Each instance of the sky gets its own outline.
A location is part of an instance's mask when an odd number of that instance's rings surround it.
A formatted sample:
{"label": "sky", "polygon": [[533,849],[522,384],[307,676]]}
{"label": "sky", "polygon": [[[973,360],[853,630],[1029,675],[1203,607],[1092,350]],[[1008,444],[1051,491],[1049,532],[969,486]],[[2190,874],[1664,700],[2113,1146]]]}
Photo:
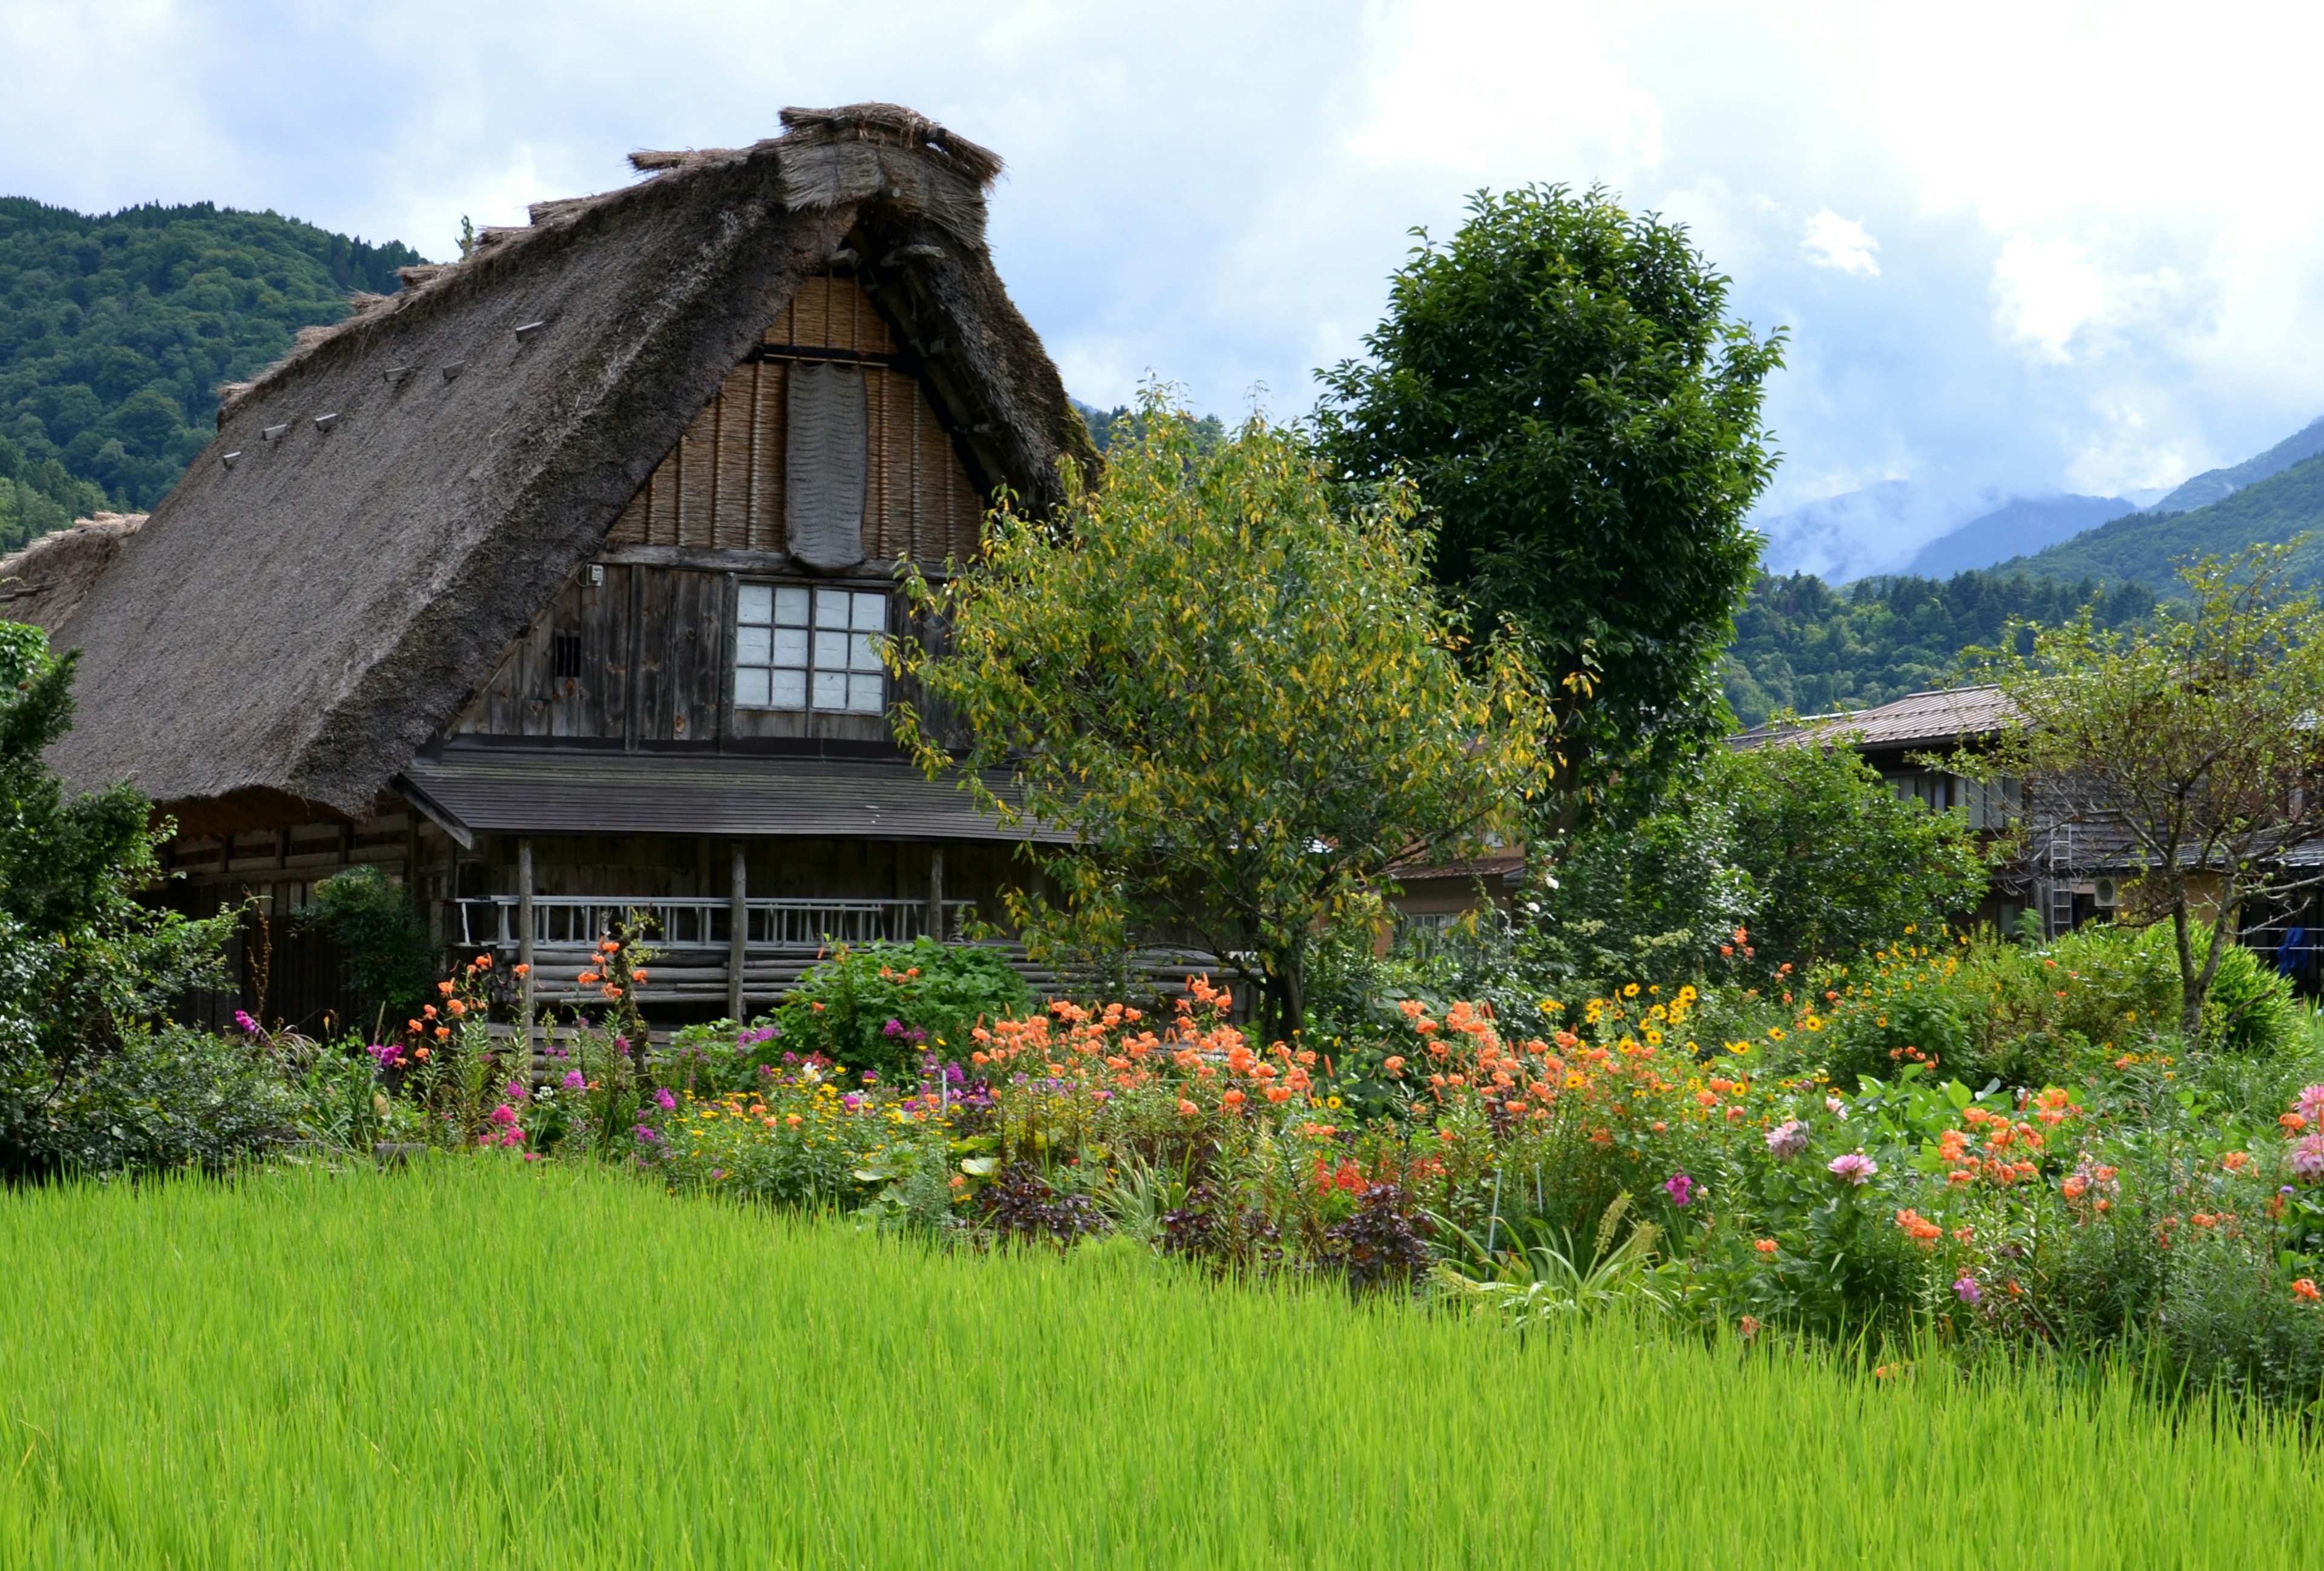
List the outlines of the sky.
{"label": "sky", "polygon": [[1314,369],[1358,352],[1417,226],[1449,236],[1471,191],[1532,181],[1606,186],[1629,206],[1682,222],[1732,285],[1732,314],[1789,342],[1766,411],[1784,462],[1760,507],[1776,563],[1841,575],[1897,567],[1923,541],[2010,496],[2070,492],[2147,500],[2190,474],[2255,454],[2324,412],[2324,182],[2313,178],[2313,63],[2324,55],[2324,8],[2226,4],[1684,5],[1212,3],[1140,7],[1006,0],[982,5],[616,4],[610,0],[401,0],[393,6],[220,0],[0,0],[0,57],[14,61],[0,113],[0,191],[95,212],[149,199],[264,208],[444,257],[461,222],[522,223],[526,202],[625,184],[632,148],[737,145],[777,132],[779,108],[882,98],[908,104],[1009,160],[991,217],[995,263],[1080,399],[1110,406],[1152,375],[1180,384],[1198,410],[1297,417],[1314,402]]}

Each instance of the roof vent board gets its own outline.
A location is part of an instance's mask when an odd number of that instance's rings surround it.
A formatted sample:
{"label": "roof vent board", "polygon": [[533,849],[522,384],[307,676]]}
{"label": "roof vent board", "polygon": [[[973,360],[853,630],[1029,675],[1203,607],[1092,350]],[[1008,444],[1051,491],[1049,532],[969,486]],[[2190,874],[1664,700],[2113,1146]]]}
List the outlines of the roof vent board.
{"label": "roof vent board", "polygon": [[868,426],[863,374],[859,367],[841,362],[796,364],[789,371],[786,456],[786,512],[790,554],[807,567],[824,571],[842,570],[864,560],[862,536],[868,465]]}

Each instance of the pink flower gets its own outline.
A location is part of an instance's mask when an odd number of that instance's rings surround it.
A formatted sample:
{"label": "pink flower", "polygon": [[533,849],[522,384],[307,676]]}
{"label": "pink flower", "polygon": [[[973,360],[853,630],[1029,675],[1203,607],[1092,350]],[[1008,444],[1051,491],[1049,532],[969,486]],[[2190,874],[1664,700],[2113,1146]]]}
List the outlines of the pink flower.
{"label": "pink flower", "polygon": [[582,1072],[576,1069],[568,1071],[564,1077],[561,1082],[563,1088],[569,1090],[585,1090],[586,1083]]}
{"label": "pink flower", "polygon": [[2306,1185],[2324,1181],[2324,1131],[2306,1136],[2295,1146],[2289,1159],[2289,1165],[2294,1177]]}
{"label": "pink flower", "polygon": [[2311,1125],[2324,1123],[2324,1084],[2314,1084],[2304,1087],[2299,1094],[2296,1103],[2297,1111],[2302,1114]]}
{"label": "pink flower", "polygon": [[673,1110],[677,1105],[677,1099],[669,1088],[658,1088],[654,1095],[654,1100],[659,1106],[666,1111]]}
{"label": "pink flower", "polygon": [[1672,1175],[1662,1186],[1670,1196],[1674,1205],[1683,1206],[1689,1204],[1693,1182],[1683,1170]]}
{"label": "pink flower", "polygon": [[504,1086],[504,1095],[512,1101],[527,1099],[528,1091],[521,1083],[512,1080]]}
{"label": "pink flower", "polygon": [[1798,1155],[1805,1150],[1810,1142],[1810,1132],[1807,1125],[1796,1120],[1789,1120],[1769,1131],[1765,1138],[1767,1151],[1779,1160],[1788,1160]]}
{"label": "pink flower", "polygon": [[1973,1306],[1980,1300],[1981,1291],[1974,1278],[1964,1274],[1952,1284],[1953,1289],[1963,1303]]}
{"label": "pink flower", "polygon": [[504,1103],[495,1107],[489,1116],[492,1122],[504,1126],[515,1124],[518,1116],[512,1107]]}
{"label": "pink flower", "polygon": [[1827,1166],[1827,1171],[1850,1186],[1861,1186],[1880,1170],[1872,1159],[1859,1151],[1844,1154],[1834,1159]]}

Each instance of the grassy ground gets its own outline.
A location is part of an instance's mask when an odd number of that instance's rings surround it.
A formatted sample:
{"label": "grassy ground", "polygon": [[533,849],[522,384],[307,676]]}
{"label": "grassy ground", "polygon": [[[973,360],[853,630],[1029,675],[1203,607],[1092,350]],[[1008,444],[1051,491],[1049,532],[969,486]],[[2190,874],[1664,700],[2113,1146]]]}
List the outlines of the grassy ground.
{"label": "grassy ground", "polygon": [[394,1177],[296,1174],[0,1195],[0,1565],[165,1566],[2248,1566],[2293,1563],[2322,1498],[2314,1450],[2278,1431],[2171,1421],[2119,1393],[2072,1398],[2037,1380],[1965,1388],[1928,1375],[1876,1385],[1790,1356],[1744,1358],[1609,1328],[1523,1344],[1481,1325],[1310,1296],[1212,1288],[1102,1247],[1071,1259],[976,1260],[665,1195],[614,1176],[456,1160]]}

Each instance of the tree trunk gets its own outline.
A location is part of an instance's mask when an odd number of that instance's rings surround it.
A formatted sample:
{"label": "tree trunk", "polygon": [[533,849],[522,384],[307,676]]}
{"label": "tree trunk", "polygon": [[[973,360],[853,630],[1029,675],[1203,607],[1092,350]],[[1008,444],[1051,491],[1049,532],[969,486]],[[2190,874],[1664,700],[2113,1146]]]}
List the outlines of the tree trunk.
{"label": "tree trunk", "polygon": [[2200,1040],[2203,1010],[2227,944],[2234,941],[2232,935],[2239,926],[2240,900],[2230,899],[2223,903],[2214,921],[2211,938],[2204,962],[2182,993],[2181,1031],[2190,1044]]}
{"label": "tree trunk", "polygon": [[1298,1033],[1304,1029],[1305,972],[1304,954],[1278,956],[1266,975],[1260,1023],[1267,1045],[1280,1041],[1296,1044]]}
{"label": "tree trunk", "polygon": [[2173,887],[2172,910],[2175,944],[2175,951],[2181,984],[2181,1035],[2191,1041],[2199,1032],[2206,982],[2200,979],[2194,959],[2184,888]]}

